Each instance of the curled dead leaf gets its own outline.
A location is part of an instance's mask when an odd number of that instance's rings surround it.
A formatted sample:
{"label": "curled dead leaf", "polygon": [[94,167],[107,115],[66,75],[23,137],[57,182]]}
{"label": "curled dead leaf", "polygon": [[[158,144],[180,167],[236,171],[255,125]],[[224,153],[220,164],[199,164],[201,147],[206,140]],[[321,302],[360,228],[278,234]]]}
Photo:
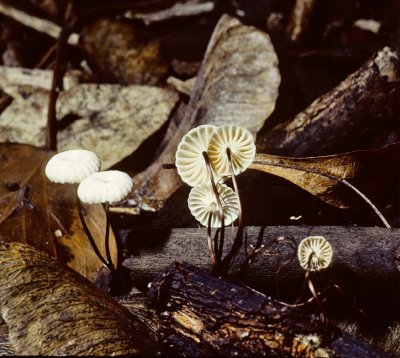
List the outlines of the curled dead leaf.
{"label": "curled dead leaf", "polygon": [[80,47],[86,55],[90,62],[97,69],[104,75],[123,84],[155,84],[167,74],[168,66],[162,57],[160,43],[157,41],[144,42],[141,38],[139,31],[130,24],[120,21],[105,19],[101,19],[94,22],[85,28],[80,38]]}
{"label": "curled dead leaf", "polygon": [[[13,144],[0,144],[0,168],[2,174],[0,180],[0,240],[10,242],[21,242],[29,244],[55,257],[61,262],[69,266],[90,280],[102,265],[93,251],[81,225],[76,206],[76,186],[69,184],[58,184],[52,183],[44,176],[44,167],[52,154],[27,145]],[[85,206],[85,214],[88,225],[102,254],[105,255],[104,248],[104,243],[106,220],[104,211],[101,205]],[[115,236],[111,233],[111,248],[113,260],[116,260]]]}
{"label": "curled dead leaf", "polygon": [[210,124],[219,125],[228,124],[241,126],[247,128],[254,134],[263,126],[264,122],[274,109],[280,82],[280,75],[278,67],[278,60],[269,36],[253,27],[243,25],[236,19],[225,15],[219,21],[211,38],[202,63],[190,101],[183,114],[183,106],[178,113],[178,119],[172,122],[157,159],[149,168],[135,177],[135,182],[139,187],[136,199],[139,203],[150,198],[159,204],[157,210],[166,199],[180,187],[181,182],[175,173],[163,171],[162,164],[173,162],[177,146],[184,135],[192,128],[202,124]]}
{"label": "curled dead leaf", "polygon": [[82,277],[71,270],[61,267],[54,259],[26,244],[0,242],[0,313],[7,325],[10,343],[17,355],[95,355],[150,355],[155,353],[155,338],[146,326],[126,309]]}
{"label": "curled dead leaf", "polygon": [[360,197],[353,192],[342,182],[333,178],[344,179],[360,190],[369,198],[378,203],[388,200],[400,165],[400,142],[377,150],[367,150],[350,152],[342,154],[317,157],[295,158],[283,157],[264,154],[256,154],[254,161],[249,168],[261,171],[281,177],[293,183],[329,204],[341,208],[348,208],[360,206],[362,201]]}

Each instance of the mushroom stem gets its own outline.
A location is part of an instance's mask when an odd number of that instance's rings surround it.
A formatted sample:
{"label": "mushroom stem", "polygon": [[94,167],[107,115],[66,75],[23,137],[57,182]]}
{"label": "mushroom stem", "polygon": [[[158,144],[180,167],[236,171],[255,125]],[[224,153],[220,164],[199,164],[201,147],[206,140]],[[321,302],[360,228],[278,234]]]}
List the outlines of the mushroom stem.
{"label": "mushroom stem", "polygon": [[219,214],[221,222],[221,229],[219,237],[220,238],[219,245],[217,245],[216,255],[216,259],[217,265],[221,262],[224,242],[225,224],[223,207],[221,201],[215,182],[211,166],[208,155],[204,150],[203,152],[203,157],[204,157],[207,169],[210,179],[213,191],[215,195],[217,203],[218,209]]}
{"label": "mushroom stem", "polygon": [[112,273],[114,269],[114,267],[107,262],[101,254],[97,246],[89,229],[84,218],[82,210],[82,206],[78,196],[76,194],[76,199],[79,217],[86,235],[95,253],[102,263],[109,268]]}
{"label": "mushroom stem", "polygon": [[238,230],[231,248],[229,252],[223,260],[223,266],[226,271],[228,271],[231,261],[237,253],[241,246],[243,241],[243,219],[241,202],[238,187],[233,168],[232,161],[231,151],[229,147],[226,150],[229,166],[231,174],[233,186],[237,197],[239,214],[238,221]]}
{"label": "mushroom stem", "polygon": [[109,212],[109,204],[107,203],[104,204],[104,208],[106,215],[106,223],[105,242],[105,248],[107,260],[110,266],[114,267],[113,268],[111,271],[111,272],[115,272],[115,270],[116,270],[111,258],[109,240],[110,225]]}
{"label": "mushroom stem", "polygon": [[210,253],[212,264],[213,271],[216,267],[216,263],[215,248],[212,244],[211,233],[211,225],[212,213],[210,213],[209,216],[208,220],[207,233],[208,248]]}

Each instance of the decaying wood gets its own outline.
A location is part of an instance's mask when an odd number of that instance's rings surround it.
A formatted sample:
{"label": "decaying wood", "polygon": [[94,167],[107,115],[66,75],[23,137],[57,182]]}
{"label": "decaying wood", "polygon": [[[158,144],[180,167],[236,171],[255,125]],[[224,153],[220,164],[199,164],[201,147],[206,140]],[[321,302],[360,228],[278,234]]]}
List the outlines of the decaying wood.
{"label": "decaying wood", "polygon": [[[241,278],[248,284],[266,288],[274,286],[279,275],[282,282],[297,282],[299,286],[303,281],[304,271],[298,264],[296,247],[304,237],[315,235],[323,236],[329,241],[333,248],[334,254],[331,266],[320,275],[326,282],[353,277],[360,280],[354,288],[365,290],[363,279],[384,283],[387,290],[398,290],[400,273],[396,264],[399,260],[396,255],[396,251],[400,246],[400,229],[353,227],[333,227],[279,226],[277,227],[247,227],[245,230],[247,238],[234,263],[231,274],[236,273],[243,262],[246,255],[250,253],[252,244],[260,250]],[[186,228],[141,233],[139,230],[132,232],[132,240],[127,239],[127,244],[134,255],[123,264],[131,269],[138,281],[148,282],[166,266],[174,261],[183,260],[203,269],[210,269],[211,265],[207,249],[207,234],[205,228]],[[235,230],[226,228],[226,250],[232,243]]]}
{"label": "decaying wood", "polygon": [[25,244],[0,242],[0,315],[7,325],[9,340],[17,355],[122,355],[153,355],[157,349],[155,337],[145,324],[105,293],[97,289],[88,281],[73,271],[59,265],[54,259]]}
{"label": "decaying wood", "polygon": [[400,75],[400,56],[398,52],[386,46],[358,70],[349,76],[334,89],[314,101],[310,106],[290,120],[277,126],[267,133],[259,142],[259,151],[268,153],[299,157],[305,156],[329,154],[351,150],[360,138],[365,138],[368,133],[374,133],[377,129],[389,126],[398,117],[400,100],[398,91]]}
{"label": "decaying wood", "polygon": [[[385,356],[364,343],[327,324],[318,316],[273,300],[269,297],[243,286],[214,277],[189,264],[174,263],[152,282],[149,291],[149,296],[160,313],[167,337],[182,349],[188,347],[193,350],[190,340],[200,346],[205,345],[213,355],[224,356],[242,356],[295,357],[350,357]],[[196,352],[199,357],[204,352]]]}
{"label": "decaying wood", "polygon": [[[321,227],[287,226],[285,227],[247,227],[245,245],[238,254],[230,273],[242,282],[263,292],[272,292],[281,298],[292,302],[299,297],[304,279],[304,270],[299,266],[296,255],[296,247],[303,238],[312,235],[324,236],[332,245],[334,251],[332,265],[315,277],[317,288],[321,290],[331,286],[330,294],[337,292],[341,298],[336,308],[336,302],[330,301],[329,305],[333,305],[341,318],[348,313],[348,322],[341,322],[343,329],[362,337],[383,350],[400,354],[399,346],[400,317],[398,307],[400,287],[400,233],[399,229],[393,229],[366,227]],[[212,268],[207,249],[206,229],[192,229],[176,229],[149,233],[133,232],[127,243],[135,255],[123,263],[130,268],[137,284],[144,286],[173,261],[183,260],[206,270]],[[259,247],[259,251],[245,271],[238,271],[246,255],[251,252],[251,244]],[[353,298],[357,300],[357,307],[365,312],[367,316],[362,318],[362,323],[358,322],[359,316],[355,317]],[[226,245],[230,247],[234,233],[232,229],[226,229]],[[343,297],[331,285],[336,284],[346,293]],[[371,332],[371,325],[376,330]]]}

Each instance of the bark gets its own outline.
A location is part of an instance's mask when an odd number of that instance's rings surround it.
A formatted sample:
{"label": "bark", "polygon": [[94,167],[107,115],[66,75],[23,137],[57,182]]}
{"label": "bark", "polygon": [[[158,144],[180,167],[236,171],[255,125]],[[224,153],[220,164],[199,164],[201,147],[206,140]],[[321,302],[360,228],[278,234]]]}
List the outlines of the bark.
{"label": "bark", "polygon": [[[366,227],[323,227],[291,226],[279,227],[249,227],[245,228],[246,236],[243,246],[235,260],[230,274],[239,275],[246,284],[255,285],[260,288],[274,287],[278,278],[284,283],[292,283],[297,282],[297,287],[303,282],[304,270],[299,266],[296,254],[296,248],[302,239],[308,236],[324,236],[331,244],[334,252],[331,266],[319,275],[321,280],[326,282],[340,280],[344,283],[351,284],[353,289],[359,288],[364,292],[363,286],[368,282],[379,283],[388,290],[397,289],[400,274],[398,270],[400,246],[400,229],[393,229]],[[146,283],[150,281],[169,264],[175,261],[184,260],[203,269],[210,269],[211,263],[207,249],[207,236],[206,229],[189,228],[183,229],[144,231],[137,230],[132,232],[127,243],[129,250],[135,254],[125,261],[124,265],[133,271],[136,281]],[[253,261],[241,276],[240,267],[251,250],[252,245],[260,248]],[[234,229],[227,228],[225,250],[230,248],[235,233]],[[355,281],[359,282],[354,286]]]}
{"label": "bark", "polygon": [[[331,266],[314,277],[313,281],[319,291],[336,284],[343,290],[344,296],[334,289],[329,290],[327,307],[329,311],[329,316],[340,321],[342,328],[374,344],[383,350],[400,354],[400,313],[398,307],[400,299],[400,285],[399,274],[400,240],[399,229],[391,229],[367,227],[321,227],[288,226],[284,227],[247,227],[245,244],[234,262],[233,268],[230,273],[242,282],[262,292],[266,292],[291,303],[299,297],[304,280],[304,270],[299,266],[296,255],[296,247],[304,237],[315,235],[323,236],[330,242],[334,251]],[[137,285],[144,287],[169,264],[175,261],[184,260],[203,269],[211,269],[211,263],[207,250],[206,229],[177,229],[142,233],[138,231],[133,232],[127,242],[134,255],[123,263],[131,269]],[[239,268],[244,261],[246,250],[249,254],[251,244],[259,246],[263,245],[246,270],[240,272]],[[226,240],[227,249],[232,243],[233,231],[228,228]],[[358,314],[357,309],[363,310],[363,314]]]}
{"label": "bark", "polygon": [[[243,286],[214,277],[189,264],[174,263],[169,267],[152,282],[149,291],[150,300],[155,304],[162,318],[166,336],[180,349],[188,348],[187,354],[200,356],[209,355],[227,356],[310,357],[349,357],[384,356],[371,347],[331,326],[318,316],[273,300],[269,297]],[[201,351],[192,350],[200,346]],[[193,346],[190,341],[198,344]]]}
{"label": "bark", "polygon": [[398,52],[386,46],[358,70],[349,76],[334,89],[314,101],[303,111],[290,120],[275,127],[259,140],[259,151],[266,153],[300,157],[305,156],[330,154],[354,149],[360,140],[369,136],[376,136],[377,131],[393,127],[393,122],[399,114],[399,91],[395,90],[399,87],[400,71],[400,57]]}

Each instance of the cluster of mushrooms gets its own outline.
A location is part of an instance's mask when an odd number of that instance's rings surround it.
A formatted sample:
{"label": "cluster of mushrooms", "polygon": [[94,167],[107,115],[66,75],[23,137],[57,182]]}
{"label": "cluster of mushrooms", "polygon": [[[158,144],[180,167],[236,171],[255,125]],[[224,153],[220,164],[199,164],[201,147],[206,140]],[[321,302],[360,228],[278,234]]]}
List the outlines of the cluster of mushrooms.
{"label": "cluster of mushrooms", "polygon": [[[76,198],[79,216],[86,234],[94,251],[104,265],[106,265],[112,273],[116,273],[121,262],[122,249],[119,240],[117,240],[117,251],[118,253],[117,264],[114,264],[111,257],[109,238],[110,227],[109,212],[109,205],[120,201],[126,197],[133,188],[132,178],[127,174],[118,170],[100,171],[101,162],[97,155],[93,152],[82,149],[75,149],[58,153],[51,158],[48,162],[45,169],[45,174],[50,181],[63,184],[67,183],[77,185]],[[103,204],[106,214],[105,250],[106,258],[104,258],[97,246],[95,241],[87,225],[83,215],[81,202],[88,204]]]}
{"label": "cluster of mushrooms", "polygon": [[[188,206],[193,216],[203,225],[208,227],[208,246],[214,269],[218,269],[223,263],[228,266],[241,244],[242,228],[242,210],[238,188],[235,176],[245,171],[254,159],[256,151],[253,136],[247,129],[232,125],[226,125],[218,127],[213,125],[202,125],[191,130],[184,136],[177,149],[175,165],[182,180],[192,188],[188,200]],[[223,262],[224,227],[231,224],[239,218],[238,234],[237,234],[231,250],[226,256]],[[211,237],[211,228],[220,228],[219,234],[214,237],[213,244]],[[234,190],[221,182],[229,178],[232,179]]]}

